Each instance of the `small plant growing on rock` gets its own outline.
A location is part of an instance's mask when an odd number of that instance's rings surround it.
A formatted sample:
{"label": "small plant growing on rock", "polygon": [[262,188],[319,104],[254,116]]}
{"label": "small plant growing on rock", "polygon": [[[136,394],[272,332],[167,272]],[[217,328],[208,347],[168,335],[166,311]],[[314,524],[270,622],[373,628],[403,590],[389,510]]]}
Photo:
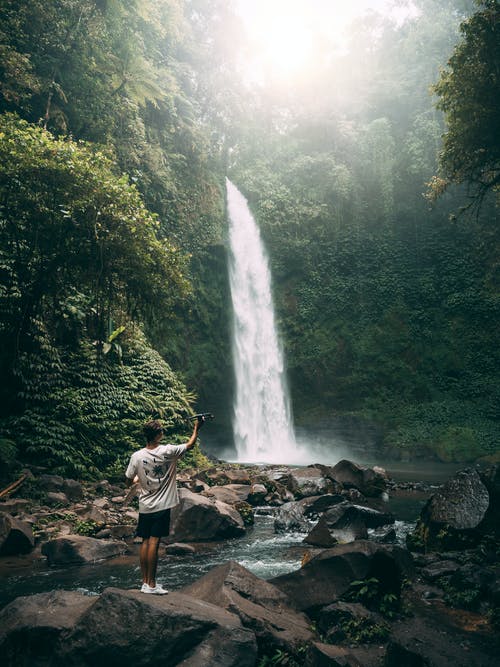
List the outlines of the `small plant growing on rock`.
{"label": "small plant growing on rock", "polygon": [[82,520],[76,522],[75,527],[75,532],[80,535],[87,536],[93,536],[103,527],[103,523],[98,523],[92,520]]}

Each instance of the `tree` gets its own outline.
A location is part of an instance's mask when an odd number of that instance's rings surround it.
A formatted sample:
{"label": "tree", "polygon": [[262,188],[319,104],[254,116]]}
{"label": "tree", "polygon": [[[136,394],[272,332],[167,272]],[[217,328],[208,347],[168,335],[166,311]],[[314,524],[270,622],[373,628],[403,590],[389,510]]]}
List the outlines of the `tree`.
{"label": "tree", "polygon": [[434,89],[439,96],[438,108],[444,111],[448,127],[439,161],[440,173],[431,183],[431,194],[437,196],[451,183],[468,183],[473,201],[480,204],[489,191],[498,189],[500,182],[500,3],[496,0],[483,0],[481,9],[461,25],[463,39],[456,47],[446,69],[442,72],[440,80]]}

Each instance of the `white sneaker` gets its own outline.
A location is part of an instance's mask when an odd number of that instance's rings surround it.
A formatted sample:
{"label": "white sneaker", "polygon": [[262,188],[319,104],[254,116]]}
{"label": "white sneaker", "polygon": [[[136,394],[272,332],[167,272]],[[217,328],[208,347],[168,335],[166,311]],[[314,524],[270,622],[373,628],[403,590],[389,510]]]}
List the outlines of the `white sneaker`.
{"label": "white sneaker", "polygon": [[149,586],[147,583],[144,583],[141,588],[141,592],[148,594],[163,595],[168,594],[168,590],[164,589],[160,584],[158,584],[154,587]]}

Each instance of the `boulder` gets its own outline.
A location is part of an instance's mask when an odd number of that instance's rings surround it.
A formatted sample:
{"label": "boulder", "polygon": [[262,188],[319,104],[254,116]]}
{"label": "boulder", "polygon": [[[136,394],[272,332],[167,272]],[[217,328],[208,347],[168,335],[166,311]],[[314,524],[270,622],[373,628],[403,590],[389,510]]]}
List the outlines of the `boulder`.
{"label": "boulder", "polygon": [[[257,483],[251,485],[249,494],[246,499],[251,505],[256,506],[263,503],[268,495],[268,490],[264,484]],[[280,500],[279,494],[276,494],[275,499]]]}
{"label": "boulder", "polygon": [[356,507],[347,501],[345,501],[326,511],[323,515],[325,522],[329,529],[332,536],[338,541],[344,543],[352,542],[357,539],[366,539],[368,535],[367,527],[362,513],[357,510]]}
{"label": "boulder", "polygon": [[368,497],[375,497],[379,496],[386,490],[388,480],[384,470],[379,468],[376,469],[362,466],[347,460],[342,460],[331,468],[324,466],[319,466],[324,475],[348,488],[353,487],[357,489],[364,495]]}
{"label": "boulder", "polygon": [[17,598],[0,611],[0,651],[3,667],[33,666],[53,664],[52,660],[55,648],[61,635],[71,630],[78,620],[95,602],[98,598],[71,591],[55,591]]}
{"label": "boulder", "polygon": [[310,621],[303,615],[290,608],[290,602],[282,591],[271,584],[257,577],[236,562],[230,561],[211,570],[205,575],[183,590],[188,595],[218,605],[238,615],[244,627],[251,629],[256,634],[260,653],[268,654],[278,649],[293,653],[298,644],[310,641],[313,637],[310,627]]}
{"label": "boulder", "polygon": [[360,540],[350,544],[340,545],[325,550],[310,560],[299,570],[271,579],[270,582],[287,594],[297,609],[310,613],[336,601],[347,592],[352,582],[374,577],[380,582],[380,591],[384,593],[393,593],[399,596],[403,580],[412,576],[414,572],[412,555],[405,549],[394,545],[385,545],[365,540]]}
{"label": "boulder", "polygon": [[133,665],[137,667],[145,667],[155,665],[176,665],[184,667],[254,667],[257,655],[255,636],[249,629],[243,628],[237,616],[213,604],[179,593],[162,596],[144,595],[139,592],[108,588],[78,621],[72,631],[58,647],[59,661],[73,667],[110,667],[114,665]]}
{"label": "boulder", "polygon": [[38,477],[36,481],[37,486],[41,491],[48,492],[63,492],[64,480],[61,476],[57,475],[53,475],[43,474]]}
{"label": "boulder", "polygon": [[409,543],[416,548],[421,544],[426,547],[437,550],[450,550],[466,548],[475,544],[482,530],[490,527],[490,522],[485,519],[490,507],[490,497],[488,489],[475,469],[467,469],[457,473],[446,482],[427,502],[423,508],[414,533],[409,536]]}
{"label": "boulder", "polygon": [[83,487],[81,483],[75,480],[71,479],[63,479],[63,485],[62,490],[71,502],[77,502],[82,499],[84,494]]}
{"label": "boulder", "polygon": [[240,536],[245,533],[244,523],[239,513],[229,505],[194,493],[186,489],[179,489],[179,504],[172,510],[171,525],[171,540],[192,542],[216,540]]}
{"label": "boulder", "polygon": [[329,478],[323,475],[322,471],[317,467],[312,466],[307,468],[295,469],[291,471],[288,483],[296,496],[303,497],[315,496],[332,493],[339,490],[337,485]]}
{"label": "boulder", "polygon": [[65,493],[61,492],[47,492],[46,497],[46,504],[50,506],[65,506],[69,505],[69,500]]}
{"label": "boulder", "polygon": [[34,547],[34,537],[31,525],[12,516],[6,513],[0,513],[0,556],[9,556],[29,553]]}
{"label": "boulder", "polygon": [[[388,631],[387,625],[380,625],[382,620],[380,616],[370,611],[360,603],[336,602],[324,608],[319,612],[317,620],[317,626],[320,631],[322,636],[331,644],[337,644],[345,641],[349,642],[353,639],[348,634],[349,626],[355,625],[356,627],[373,628],[377,625],[381,626],[381,631]],[[374,633],[374,641],[379,641],[386,638]]]}
{"label": "boulder", "polygon": [[310,497],[302,501],[304,508],[304,514],[309,518],[317,518],[324,512],[336,505],[344,501],[344,497],[340,494],[326,494],[314,497]]}
{"label": "boulder", "polygon": [[331,533],[324,517],[321,517],[318,522],[304,539],[303,542],[310,545],[325,548],[333,547],[338,541]]}
{"label": "boulder", "polygon": [[78,535],[68,535],[48,541],[42,545],[42,554],[46,556],[50,566],[63,566],[67,565],[91,563],[113,557],[122,554],[127,550],[124,542],[113,540],[104,540]]}
{"label": "boulder", "polygon": [[305,516],[305,507],[303,502],[299,501],[292,501],[284,504],[276,510],[274,525],[274,530],[277,532],[309,532],[311,527],[310,523]]}
{"label": "boulder", "polygon": [[201,492],[203,496],[212,497],[219,501],[232,505],[234,505],[238,502],[242,501],[246,501],[249,496],[251,488],[249,485],[233,484],[222,486],[215,486]]}

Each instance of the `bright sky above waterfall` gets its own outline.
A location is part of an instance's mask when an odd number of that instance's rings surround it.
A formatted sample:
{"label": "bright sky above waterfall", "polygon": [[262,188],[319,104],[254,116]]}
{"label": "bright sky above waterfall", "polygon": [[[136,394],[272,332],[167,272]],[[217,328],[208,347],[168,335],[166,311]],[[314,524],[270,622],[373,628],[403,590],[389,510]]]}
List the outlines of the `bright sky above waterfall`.
{"label": "bright sky above waterfall", "polygon": [[354,19],[371,10],[391,15],[397,21],[402,21],[408,15],[415,11],[410,0],[396,3],[392,0],[237,0],[238,11],[243,18],[249,38],[253,46],[253,56],[247,66],[247,70],[250,76],[259,77],[259,73],[265,72],[274,78],[291,80],[313,66],[325,42],[336,45],[341,50],[345,37],[345,31]]}

